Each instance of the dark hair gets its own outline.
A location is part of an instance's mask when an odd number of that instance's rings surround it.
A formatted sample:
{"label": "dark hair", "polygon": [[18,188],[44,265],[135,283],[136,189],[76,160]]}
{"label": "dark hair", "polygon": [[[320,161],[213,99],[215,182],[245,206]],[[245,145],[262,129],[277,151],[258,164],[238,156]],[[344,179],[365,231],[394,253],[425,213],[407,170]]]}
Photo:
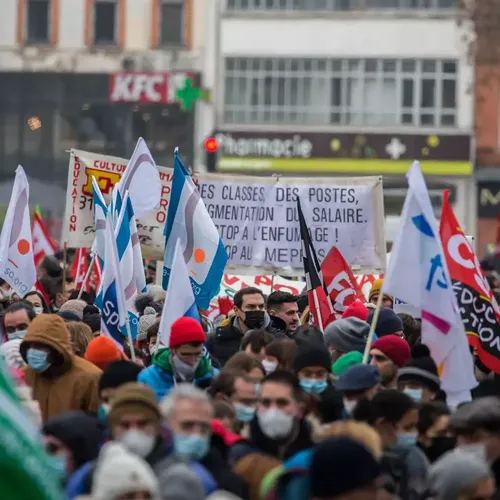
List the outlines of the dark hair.
{"label": "dark hair", "polygon": [[278,365],[280,369],[285,370],[292,370],[293,362],[297,345],[293,340],[287,339],[282,339],[280,340],[274,340],[265,347],[265,351],[266,355],[272,356],[278,358]]}
{"label": "dark hair", "polygon": [[241,309],[243,302],[243,297],[247,295],[253,295],[258,294],[262,296],[265,300],[265,297],[263,293],[259,288],[255,287],[246,287],[248,288],[243,288],[241,289],[237,292],[236,293],[233,298],[233,302],[235,306]]}
{"label": "dark hair", "polygon": [[282,304],[289,303],[295,303],[298,301],[298,297],[290,293],[281,291],[275,291],[268,296],[266,308],[269,312],[269,310],[278,308],[282,306]]}
{"label": "dark hair", "polygon": [[263,329],[258,329],[247,332],[243,338],[240,349],[244,352],[249,344],[252,353],[256,354],[260,354],[261,350],[267,346],[273,339],[273,337],[267,330]]}
{"label": "dark hair", "polygon": [[295,331],[294,335],[294,339],[297,344],[300,344],[304,342],[310,342],[311,340],[320,342],[324,345],[324,337],[322,332],[317,328],[312,325],[302,325],[298,327]]}
{"label": "dark hair", "polygon": [[397,424],[408,411],[418,407],[416,402],[412,398],[406,394],[392,389],[388,389],[380,392],[375,395],[372,400],[362,399],[354,409],[353,416],[355,420],[362,421],[372,425],[380,418],[393,424]]}
{"label": "dark hair", "polygon": [[[144,353],[139,349],[134,347],[133,349],[134,349],[135,358],[138,359],[144,360],[145,358]],[[124,352],[126,356],[127,356],[129,360],[132,360],[131,349],[129,345],[127,344],[128,345],[124,345]]]}
{"label": "dark hair", "polygon": [[285,385],[291,389],[293,397],[298,402],[302,400],[302,390],[300,386],[299,381],[295,374],[288,371],[282,370],[276,370],[266,376],[263,380],[261,385],[264,385],[266,383],[273,383]]}
{"label": "dark hair", "polygon": [[[94,303],[95,297],[95,293],[91,292],[82,291],[79,289],[75,289],[77,290],[72,291],[69,297],[69,300],[77,299],[82,300],[88,304],[88,305],[92,305]],[[80,294],[81,291],[81,296]]]}
{"label": "dark hair", "polygon": [[156,322],[147,329],[147,341],[150,342],[150,340],[154,337],[158,337],[159,333],[159,329],[160,321],[154,321]]}
{"label": "dark hair", "polygon": [[25,310],[30,321],[31,322],[36,316],[36,314],[31,303],[25,300],[21,300],[15,302],[10,305],[3,311],[2,315],[4,318],[6,314],[13,313],[23,310]]}
{"label": "dark hair", "polygon": [[214,414],[214,418],[221,420],[225,418],[234,419],[235,417],[235,409],[231,404],[226,401],[222,400],[217,400],[213,402]]}
{"label": "dark hair", "polygon": [[245,352],[241,351],[235,354],[226,362],[224,366],[224,370],[240,370],[248,373],[257,367],[265,376],[265,370],[262,364],[258,359],[251,355]]}
{"label": "dark hair", "polygon": [[399,313],[398,315],[403,323],[403,330],[404,336],[411,348],[421,342],[421,323],[416,319],[412,316],[406,313]]}
{"label": "dark hair", "polygon": [[43,288],[50,301],[54,301],[58,293],[62,293],[62,276],[56,278],[46,277],[40,279],[39,282]]}
{"label": "dark hair", "polygon": [[45,299],[41,293],[35,290],[36,291],[30,291],[25,294],[23,298],[24,301],[26,301],[27,297],[34,295],[35,295],[39,298],[42,305],[43,311],[45,313],[50,313],[50,310],[48,305]]}
{"label": "dark hair", "polygon": [[438,418],[444,415],[450,415],[451,411],[445,403],[432,401],[428,403],[422,404],[419,410],[419,414],[417,427],[419,434],[423,435],[429,430]]}
{"label": "dark hair", "polygon": [[228,370],[223,370],[215,377],[213,379],[207,392],[214,398],[218,393],[230,398],[234,392],[234,386],[236,378],[236,374],[239,372]]}

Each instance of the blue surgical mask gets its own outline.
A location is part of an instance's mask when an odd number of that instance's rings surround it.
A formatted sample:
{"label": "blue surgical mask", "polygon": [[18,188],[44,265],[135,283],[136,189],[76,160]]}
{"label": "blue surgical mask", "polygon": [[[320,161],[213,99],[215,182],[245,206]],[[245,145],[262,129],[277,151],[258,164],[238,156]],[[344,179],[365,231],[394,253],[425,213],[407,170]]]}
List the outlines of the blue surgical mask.
{"label": "blue surgical mask", "polygon": [[209,450],[209,439],[208,437],[195,434],[189,435],[179,434],[175,434],[173,439],[175,454],[179,456],[197,461],[205,457]]}
{"label": "blue surgical mask", "polygon": [[20,330],[13,333],[9,333],[7,334],[8,340],[23,339],[25,336],[27,332],[27,330]]}
{"label": "blue surgical mask", "polygon": [[37,349],[33,348],[29,348],[27,352],[27,362],[29,367],[34,371],[38,373],[41,373],[45,371],[49,368],[50,364],[48,360],[48,353],[44,351]]}
{"label": "blue surgical mask", "polygon": [[256,409],[245,405],[235,404],[234,407],[236,415],[237,420],[244,423],[252,421],[254,417]]}
{"label": "blue surgical mask", "polygon": [[65,479],[67,473],[66,468],[67,462],[67,458],[64,456],[50,455],[49,458],[50,467],[52,468],[57,476],[61,481]]}
{"label": "blue surgical mask", "polygon": [[300,385],[305,392],[312,394],[319,394],[325,391],[328,386],[327,380],[304,379],[300,380]]}
{"label": "blue surgical mask", "polygon": [[417,442],[417,433],[405,433],[398,435],[397,443],[397,447],[407,450],[415,446]]}
{"label": "blue surgical mask", "polygon": [[102,404],[101,404],[98,410],[98,417],[101,422],[106,423],[107,423],[107,414],[109,413],[110,405],[109,403],[104,403]]}
{"label": "blue surgical mask", "polygon": [[422,389],[417,389],[406,388],[403,392],[409,396],[415,401],[417,402],[421,402],[422,396]]}

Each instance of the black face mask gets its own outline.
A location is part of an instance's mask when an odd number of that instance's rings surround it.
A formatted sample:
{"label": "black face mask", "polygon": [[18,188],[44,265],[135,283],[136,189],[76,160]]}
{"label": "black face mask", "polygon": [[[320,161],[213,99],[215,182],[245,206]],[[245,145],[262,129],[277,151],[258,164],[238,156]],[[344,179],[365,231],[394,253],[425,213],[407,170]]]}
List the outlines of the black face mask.
{"label": "black face mask", "polygon": [[456,446],[456,437],[439,436],[433,438],[430,446],[426,447],[422,446],[422,449],[425,453],[430,462],[432,463],[439,459],[443,454],[455,448]]}
{"label": "black face mask", "polygon": [[244,324],[251,330],[260,328],[264,326],[265,320],[265,311],[246,311],[245,314],[245,319]]}

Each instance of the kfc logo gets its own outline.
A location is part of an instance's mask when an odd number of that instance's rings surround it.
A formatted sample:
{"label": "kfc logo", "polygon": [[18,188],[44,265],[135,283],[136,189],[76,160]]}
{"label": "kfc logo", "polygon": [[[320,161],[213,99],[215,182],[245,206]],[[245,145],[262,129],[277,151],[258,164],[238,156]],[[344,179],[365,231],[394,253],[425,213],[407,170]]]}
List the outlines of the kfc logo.
{"label": "kfc logo", "polygon": [[169,104],[177,102],[177,92],[185,86],[186,79],[195,77],[192,73],[180,72],[173,73],[124,73],[114,74],[110,76],[110,98],[111,102],[141,103],[154,104],[158,103]]}

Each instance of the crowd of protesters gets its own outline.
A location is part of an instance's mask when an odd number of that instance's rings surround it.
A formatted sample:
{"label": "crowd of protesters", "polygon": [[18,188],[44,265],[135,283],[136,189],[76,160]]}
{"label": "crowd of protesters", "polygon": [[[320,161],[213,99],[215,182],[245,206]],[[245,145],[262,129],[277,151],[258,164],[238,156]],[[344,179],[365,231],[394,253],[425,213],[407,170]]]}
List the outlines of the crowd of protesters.
{"label": "crowd of protesters", "polygon": [[28,415],[42,431],[44,446],[69,499],[112,500],[200,500],[204,499],[299,500],[369,500],[394,499],[481,500],[500,499],[500,381],[477,359],[475,372],[480,383],[473,393],[473,401],[450,408],[441,389],[438,370],[420,336],[420,321],[408,315],[394,313],[392,297],[385,294],[367,364],[362,363],[375,305],[381,290],[381,281],[375,281],[365,303],[355,301],[325,327],[324,333],[311,325],[306,296],[277,291],[266,297],[259,288],[245,288],[235,293],[231,311],[213,323],[200,311],[201,321],[183,316],[172,325],[168,347],[157,343],[165,291],[153,284],[135,301],[140,317],[136,342],[121,349],[101,332],[100,310],[93,305],[95,294],[76,291],[55,257],[46,257],[39,269],[39,282],[44,286],[45,296],[35,290],[19,298],[3,282],[0,287],[3,339],[0,352],[12,373],[16,388]]}

